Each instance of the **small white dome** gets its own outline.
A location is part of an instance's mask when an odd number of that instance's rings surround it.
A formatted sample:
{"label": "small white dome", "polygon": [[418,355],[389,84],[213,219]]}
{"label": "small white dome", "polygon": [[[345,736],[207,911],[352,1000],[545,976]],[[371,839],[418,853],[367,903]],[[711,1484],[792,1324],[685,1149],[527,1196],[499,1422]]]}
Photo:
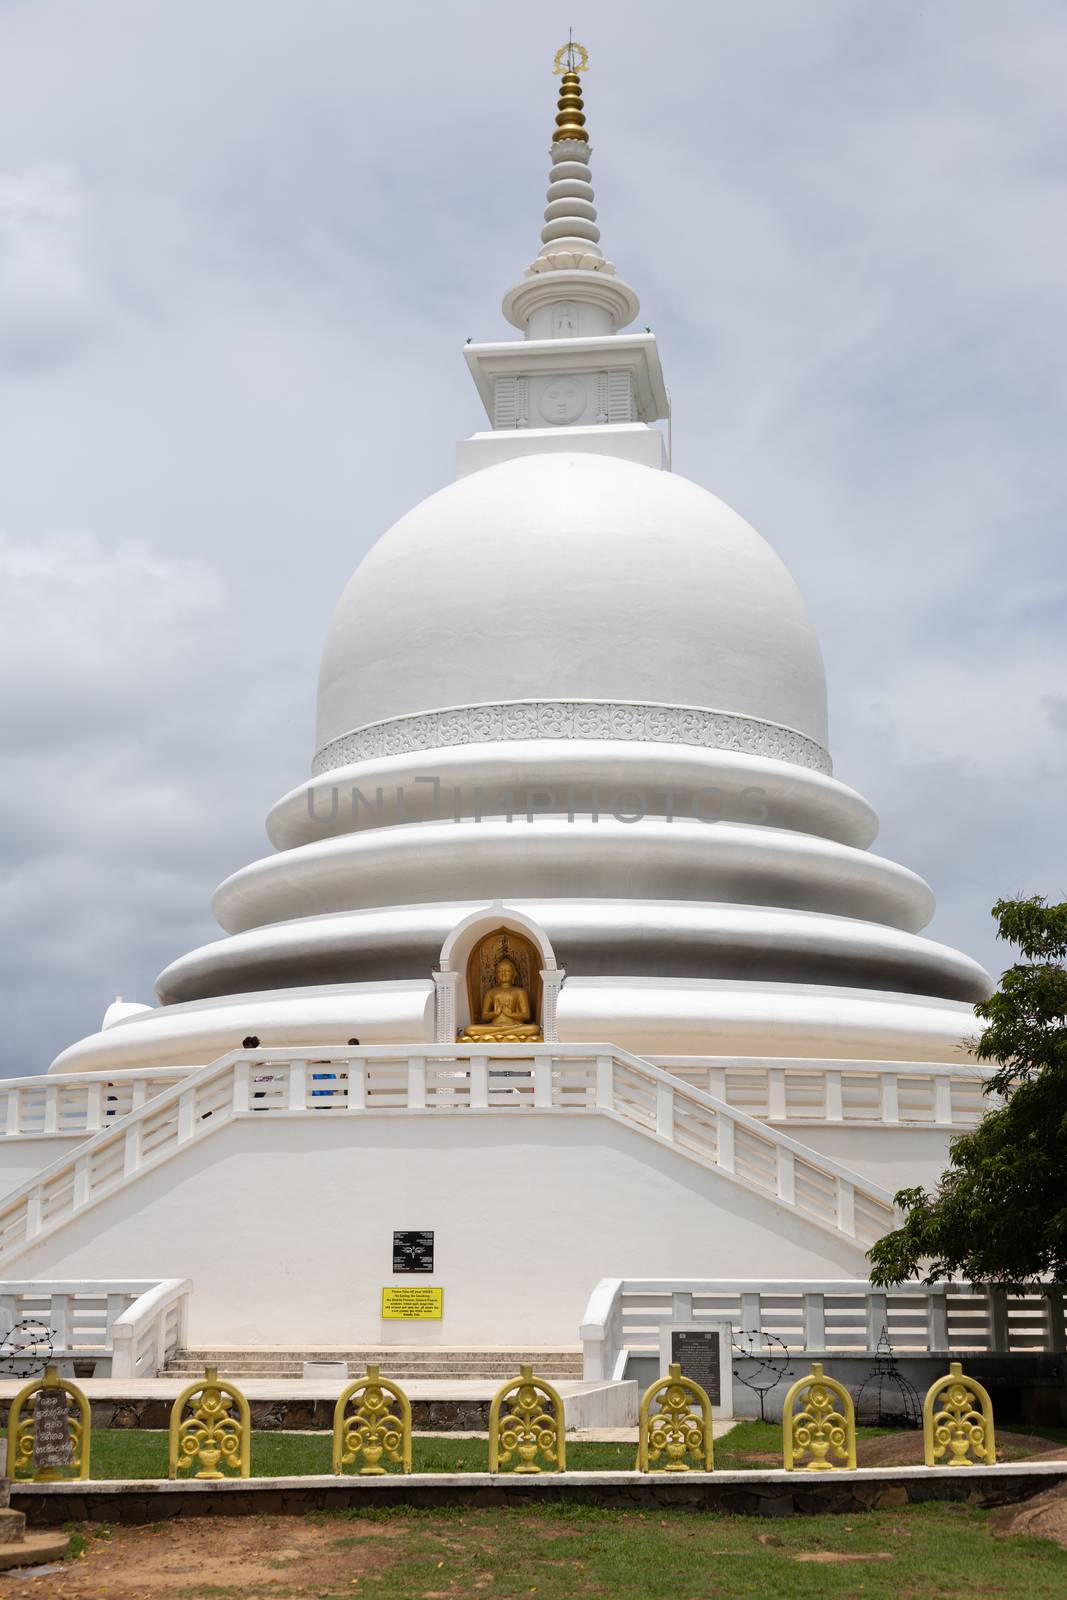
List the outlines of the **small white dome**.
{"label": "small white dome", "polygon": [[106,1009],[101,1024],[101,1030],[106,1030],[129,1018],[154,1009],[150,1006],[143,1003],[124,1001],[122,996],[117,996]]}
{"label": "small white dome", "polygon": [[327,638],[319,682],[317,749],[367,723],[444,708],[530,699],[638,702],[706,708],[787,725],[826,746],[826,690],[820,647],[797,587],[779,558],[747,523],[707,490],[674,474],[591,453],[550,453],[516,459],[473,473],[425,500],[398,521],[365,556],[341,598]]}

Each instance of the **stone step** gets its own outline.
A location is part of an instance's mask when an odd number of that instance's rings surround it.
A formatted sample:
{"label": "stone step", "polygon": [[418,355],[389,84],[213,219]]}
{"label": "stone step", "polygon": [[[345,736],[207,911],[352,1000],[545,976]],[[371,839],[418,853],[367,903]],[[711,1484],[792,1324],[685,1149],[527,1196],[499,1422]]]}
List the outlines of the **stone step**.
{"label": "stone step", "polygon": [[20,1539],[0,1544],[0,1570],[4,1571],[22,1566],[35,1566],[65,1559],[69,1552],[70,1536],[61,1530],[31,1530]]}
{"label": "stone step", "polygon": [[346,1362],[350,1376],[361,1376],[368,1365],[377,1364],[385,1375],[393,1378],[447,1380],[505,1379],[517,1375],[520,1365],[529,1364],[544,1377],[578,1379],[582,1377],[582,1352],[576,1349],[498,1350],[452,1350],[430,1347],[380,1347],[374,1348],[291,1351],[271,1349],[206,1349],[178,1351],[167,1363],[167,1376],[192,1378],[202,1375],[205,1366],[215,1366],[223,1377],[270,1380],[302,1377],[304,1362]]}

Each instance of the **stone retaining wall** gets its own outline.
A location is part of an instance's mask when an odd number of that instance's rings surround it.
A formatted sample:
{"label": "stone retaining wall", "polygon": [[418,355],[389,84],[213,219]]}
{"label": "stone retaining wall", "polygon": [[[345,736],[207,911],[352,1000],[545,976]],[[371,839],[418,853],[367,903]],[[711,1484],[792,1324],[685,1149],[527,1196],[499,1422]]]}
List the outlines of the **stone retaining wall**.
{"label": "stone retaining wall", "polygon": [[149,1480],[14,1484],[11,1501],[34,1527],[85,1521],[146,1524],[173,1518],[218,1515],[285,1514],[380,1507],[439,1507],[585,1503],[620,1509],[708,1510],[771,1517],[893,1509],[924,1501],[944,1500],[992,1508],[1021,1501],[1067,1480],[1067,1462],[1008,1464],[994,1468],[930,1469],[908,1467],[813,1473],[785,1471],[660,1474],[578,1472],[534,1477],[480,1474],[418,1474],[372,1478],[323,1476],[214,1482]]}

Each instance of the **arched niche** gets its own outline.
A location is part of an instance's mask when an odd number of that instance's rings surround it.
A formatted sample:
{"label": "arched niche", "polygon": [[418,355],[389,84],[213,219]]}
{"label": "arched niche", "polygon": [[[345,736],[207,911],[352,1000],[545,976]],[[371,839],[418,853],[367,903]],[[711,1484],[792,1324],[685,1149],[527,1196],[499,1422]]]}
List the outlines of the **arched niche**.
{"label": "arched niche", "polygon": [[434,1040],[438,1043],[454,1043],[470,1022],[479,1020],[480,998],[486,975],[482,968],[495,958],[495,945],[506,941],[519,969],[521,985],[529,991],[544,1042],[557,1042],[556,1013],[559,989],[566,974],[559,968],[547,933],[532,918],[497,901],[463,918],[443,942],[438,968],[433,974],[435,990]]}

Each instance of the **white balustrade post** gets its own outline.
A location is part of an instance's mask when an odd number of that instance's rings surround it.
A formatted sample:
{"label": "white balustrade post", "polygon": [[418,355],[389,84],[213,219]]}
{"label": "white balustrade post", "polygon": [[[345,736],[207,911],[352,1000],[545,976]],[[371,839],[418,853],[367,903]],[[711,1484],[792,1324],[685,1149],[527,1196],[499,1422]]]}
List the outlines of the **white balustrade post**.
{"label": "white balustrade post", "polygon": [[614,1094],[613,1068],[615,1063],[610,1055],[598,1055],[596,1059],[596,1105],[600,1108],[609,1110],[613,1108]]}
{"label": "white balustrade post", "polygon": [[41,1230],[41,1192],[38,1184],[28,1193],[26,1200],[26,1236],[28,1240],[37,1236]]}
{"label": "white balustrade post", "polygon": [[351,1112],[363,1111],[366,1107],[367,1089],[367,1060],[362,1057],[354,1057],[349,1059],[348,1072],[347,1108]]}
{"label": "white balustrade post", "polygon": [[181,1291],[178,1301],[176,1325],[176,1348],[180,1350],[187,1348],[188,1336],[188,1323],[190,1292],[188,1287]]}
{"label": "white balustrade post", "polygon": [[683,1322],[689,1322],[693,1320],[693,1296],[691,1291],[673,1291],[671,1298],[671,1320],[676,1323]]}
{"label": "white balustrade post", "polygon": [[825,1073],[825,1113],[827,1122],[843,1122],[843,1096],[842,1075],[840,1071],[832,1070]]}
{"label": "white balustrade post", "polygon": [[146,1079],[138,1078],[132,1083],[131,1103],[130,1110],[136,1110],[146,1103],[148,1096]]}
{"label": "white balustrade post", "polygon": [[803,1293],[803,1332],[806,1351],[822,1351],[826,1349],[825,1295],[821,1292]]}
{"label": "white balustrade post", "polygon": [[167,1356],[166,1345],[166,1323],[167,1319],[165,1309],[161,1308],[156,1310],[153,1331],[154,1352],[153,1357],[154,1376],[161,1374],[165,1368]]}
{"label": "white balustrade post", "polygon": [[233,1080],[233,1095],[232,1108],[235,1116],[241,1116],[250,1111],[250,1063],[246,1058],[235,1062]]}
{"label": "white balustrade post", "polygon": [[182,1144],[192,1139],[195,1131],[195,1093],[194,1089],[188,1089],[179,1096],[178,1107],[177,1138],[178,1144]]}
{"label": "white balustrade post", "polygon": [[853,1183],[838,1177],[836,1181],[837,1221],[839,1229],[850,1237],[855,1237],[855,1192]]}
{"label": "white balustrade post", "polygon": [[69,1312],[69,1296],[64,1293],[52,1293],[49,1311],[46,1316],[53,1333],[55,1345],[60,1350],[70,1349],[72,1333]]}
{"label": "white balustrade post", "polygon": [[777,1152],[777,1192],[779,1199],[788,1204],[795,1204],[795,1156],[792,1150],[778,1145]]}
{"label": "white balustrade post", "polygon": [[[105,1345],[114,1348],[114,1327],[116,1322],[122,1315],[127,1308],[128,1298],[125,1294],[108,1293],[106,1300],[105,1327]],[[122,1376],[126,1374],[115,1374],[113,1368],[112,1375]]]}
{"label": "white balustrade post", "polygon": [[948,1351],[949,1345],[947,1293],[943,1290],[932,1289],[928,1292],[927,1313],[927,1330],[928,1348],[930,1352]]}
{"label": "white balustrade post", "polygon": [[426,1108],[426,1074],[425,1063],[422,1058],[413,1057],[408,1059],[407,1074],[407,1109],[412,1110],[421,1110]]}
{"label": "white balustrade post", "polygon": [[899,1100],[898,1079],[895,1073],[883,1072],[880,1079],[881,1089],[881,1114],[883,1122],[889,1124],[899,1124]]}
{"label": "white balustrade post", "polygon": [[952,1081],[949,1075],[939,1075],[934,1077],[934,1091],[935,1121],[940,1125],[949,1125],[953,1122],[952,1099]]}
{"label": "white balustrade post", "polygon": [[307,1062],[301,1059],[288,1062],[288,1109],[292,1112],[307,1111]]}
{"label": "white balustrade post", "polygon": [[141,1164],[142,1136],[142,1124],[139,1120],[126,1127],[124,1134],[123,1167],[124,1177],[130,1177],[138,1170]]}
{"label": "white balustrade post", "polygon": [[479,1055],[470,1057],[470,1109],[487,1109],[489,1104],[488,1095],[488,1057]]}
{"label": "white balustrade post", "polygon": [[883,1292],[870,1291],[866,1298],[866,1315],[867,1347],[870,1352],[876,1352],[883,1332],[888,1330],[888,1296]]}
{"label": "white balustrade post", "polygon": [[1044,1289],[1045,1335],[1046,1349],[1053,1352],[1061,1352],[1067,1349],[1067,1329],[1065,1325],[1063,1290],[1058,1286],[1051,1286]]}
{"label": "white balustrade post", "polygon": [[990,1342],[990,1351],[997,1353],[1007,1353],[1010,1349],[1010,1340],[1007,1290],[998,1286],[992,1286],[988,1291]]}
{"label": "white balustrade post", "polygon": [[786,1082],[785,1071],[781,1068],[771,1068],[768,1072],[768,1119],[773,1122],[787,1120]]}
{"label": "white balustrade post", "polygon": [[89,1199],[89,1182],[90,1178],[89,1161],[85,1154],[76,1158],[74,1170],[73,1197],[73,1208],[77,1210],[87,1204]]}
{"label": "white balustrade post", "polygon": [[87,1132],[94,1132],[99,1130],[103,1123],[102,1112],[103,1106],[102,1083],[98,1080],[89,1084],[86,1093],[86,1109],[85,1126]]}
{"label": "white balustrade post", "polygon": [[762,1327],[761,1312],[761,1294],[757,1291],[745,1291],[740,1294],[740,1318],[743,1331],[751,1333],[760,1331]]}
{"label": "white balustrade post", "polygon": [[11,1136],[19,1134],[21,1130],[21,1103],[22,1093],[21,1089],[8,1089],[7,1094],[6,1121],[5,1135]]}
{"label": "white balustrade post", "polygon": [[707,1073],[707,1092],[711,1097],[726,1101],[726,1073],[723,1067],[710,1067]]}
{"label": "white balustrade post", "polygon": [[58,1085],[54,1083],[46,1086],[43,1129],[45,1135],[58,1133]]}
{"label": "white balustrade post", "polygon": [[731,1117],[720,1111],[716,1114],[717,1164],[724,1172],[735,1172],[735,1154],[734,1123]]}
{"label": "white balustrade post", "polygon": [[669,1140],[673,1139],[674,1125],[674,1094],[671,1085],[656,1082],[656,1131],[659,1136]]}
{"label": "white balustrade post", "polygon": [[552,1060],[550,1056],[536,1055],[534,1061],[533,1077],[534,1105],[538,1109],[549,1108],[553,1105],[552,1086]]}

